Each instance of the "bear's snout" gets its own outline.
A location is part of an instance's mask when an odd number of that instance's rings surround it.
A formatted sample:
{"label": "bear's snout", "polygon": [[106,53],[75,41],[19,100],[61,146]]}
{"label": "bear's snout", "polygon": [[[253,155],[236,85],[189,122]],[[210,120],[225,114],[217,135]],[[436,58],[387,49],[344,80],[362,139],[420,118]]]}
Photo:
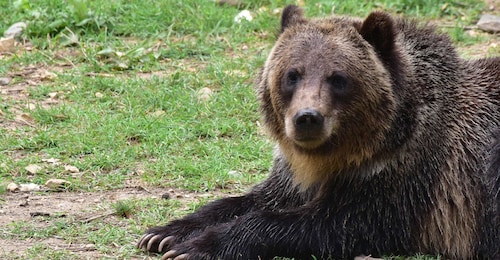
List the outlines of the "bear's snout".
{"label": "bear's snout", "polygon": [[293,121],[295,128],[297,139],[302,140],[316,139],[321,133],[323,128],[324,122],[324,118],[322,114],[318,110],[312,109],[301,109],[293,116]]}

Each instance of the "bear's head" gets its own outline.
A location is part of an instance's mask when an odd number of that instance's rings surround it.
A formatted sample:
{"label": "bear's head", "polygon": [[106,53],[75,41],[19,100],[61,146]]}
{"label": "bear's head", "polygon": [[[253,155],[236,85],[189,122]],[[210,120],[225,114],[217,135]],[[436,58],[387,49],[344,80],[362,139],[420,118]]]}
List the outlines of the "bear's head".
{"label": "bear's head", "polygon": [[360,167],[363,163],[372,159],[383,149],[385,134],[391,126],[395,113],[397,103],[393,89],[398,80],[398,54],[394,21],[389,15],[381,12],[373,12],[364,21],[345,17],[335,17],[309,20],[304,18],[302,10],[295,6],[288,6],[282,13],[280,34],[257,80],[258,92],[265,125],[270,135],[278,142],[279,150],[286,158],[295,175],[295,182],[303,187],[325,180],[331,176],[354,167]]}

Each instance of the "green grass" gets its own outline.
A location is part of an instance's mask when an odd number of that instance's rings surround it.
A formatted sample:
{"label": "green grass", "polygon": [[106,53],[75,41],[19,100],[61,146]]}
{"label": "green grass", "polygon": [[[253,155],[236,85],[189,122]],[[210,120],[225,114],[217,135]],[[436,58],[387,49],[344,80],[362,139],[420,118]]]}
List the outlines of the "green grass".
{"label": "green grass", "polygon": [[[30,24],[20,41],[28,43],[12,54],[0,56],[0,74],[13,78],[9,86],[24,86],[23,95],[1,95],[0,101],[0,194],[6,194],[5,186],[10,182],[44,184],[49,178],[59,178],[71,181],[70,192],[110,191],[128,187],[131,180],[149,188],[172,187],[191,192],[212,192],[218,190],[240,192],[265,177],[270,166],[273,146],[259,130],[258,107],[252,82],[274,41],[280,17],[273,11],[296,1],[270,0],[250,1],[244,5],[255,15],[252,22],[234,23],[233,18],[241,9],[228,6],[220,6],[209,0],[124,1],[44,0],[37,1],[0,1],[0,33],[15,22],[24,21]],[[119,218],[111,222],[103,219],[81,224],[74,216],[47,219],[52,225],[40,227],[39,223],[16,221],[0,228],[0,238],[20,240],[57,238],[69,243],[73,241],[95,245],[95,249],[102,257],[128,258],[142,254],[133,247],[146,227],[166,222],[193,210],[209,200],[196,201],[184,206],[175,200],[139,199],[105,203],[102,207],[116,212]],[[468,36],[462,28],[476,21],[483,7],[481,1],[469,0],[460,2],[425,0],[338,1],[316,0],[307,2],[305,9],[308,16],[325,16],[331,13],[365,16],[373,8],[427,20],[451,21],[458,27],[446,29],[460,46],[474,45],[492,36]],[[64,259],[85,258],[71,250],[57,250],[42,243],[35,243],[27,252],[26,258]],[[199,101],[198,91],[206,86],[214,91],[209,101]],[[34,175],[24,169],[31,164],[42,165],[42,170]],[[69,165],[77,167],[80,173],[74,175],[64,168]],[[18,120],[21,114],[30,122],[26,125]],[[50,158],[59,159],[59,164],[47,162]],[[497,47],[490,55],[498,55],[500,51]]]}

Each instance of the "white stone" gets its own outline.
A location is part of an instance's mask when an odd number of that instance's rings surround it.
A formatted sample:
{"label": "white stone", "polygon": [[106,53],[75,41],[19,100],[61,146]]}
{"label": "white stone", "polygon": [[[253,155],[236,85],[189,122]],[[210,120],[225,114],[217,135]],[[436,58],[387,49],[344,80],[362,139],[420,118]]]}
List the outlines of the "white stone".
{"label": "white stone", "polygon": [[16,38],[22,35],[23,31],[27,26],[27,24],[23,22],[17,22],[9,27],[4,33],[4,37],[7,38]]}
{"label": "white stone", "polygon": [[477,25],[481,30],[495,33],[500,32],[500,16],[498,16],[487,14],[485,14],[481,16],[481,17],[477,24]]}
{"label": "white stone", "polygon": [[244,10],[235,16],[234,21],[234,22],[239,23],[240,23],[244,20],[249,21],[249,22],[253,20],[253,18],[249,10]]}

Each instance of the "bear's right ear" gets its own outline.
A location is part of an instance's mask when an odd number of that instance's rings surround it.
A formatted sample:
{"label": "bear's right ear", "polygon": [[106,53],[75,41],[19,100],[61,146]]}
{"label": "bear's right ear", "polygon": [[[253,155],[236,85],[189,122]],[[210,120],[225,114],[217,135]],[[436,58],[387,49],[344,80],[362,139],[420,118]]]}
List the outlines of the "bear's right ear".
{"label": "bear's right ear", "polygon": [[303,15],[303,10],[297,6],[295,5],[289,5],[283,10],[281,18],[281,27],[280,34],[284,32],[286,28],[290,26],[306,22],[306,20]]}
{"label": "bear's right ear", "polygon": [[383,57],[392,53],[395,47],[395,41],[396,35],[393,18],[388,14],[384,12],[376,11],[371,13],[364,21],[359,29],[359,32],[364,39],[373,46],[377,53]]}

